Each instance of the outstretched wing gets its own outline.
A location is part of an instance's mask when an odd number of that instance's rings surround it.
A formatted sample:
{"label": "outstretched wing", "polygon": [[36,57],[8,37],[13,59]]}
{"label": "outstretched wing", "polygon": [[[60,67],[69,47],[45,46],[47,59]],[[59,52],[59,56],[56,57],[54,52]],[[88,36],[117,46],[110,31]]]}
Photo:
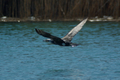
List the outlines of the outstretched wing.
{"label": "outstretched wing", "polygon": [[88,18],[85,19],[81,22],[75,27],[64,37],[61,39],[64,40],[66,42],[70,42],[75,35],[81,30],[83,26],[86,22]]}
{"label": "outstretched wing", "polygon": [[49,33],[43,31],[39,29],[35,29],[37,33],[45,37],[52,39],[56,45],[57,44],[62,45],[62,43],[65,43],[61,38],[54,36]]}
{"label": "outstretched wing", "polygon": [[41,35],[48,38],[51,38],[52,35],[39,29],[35,29],[36,32]]}

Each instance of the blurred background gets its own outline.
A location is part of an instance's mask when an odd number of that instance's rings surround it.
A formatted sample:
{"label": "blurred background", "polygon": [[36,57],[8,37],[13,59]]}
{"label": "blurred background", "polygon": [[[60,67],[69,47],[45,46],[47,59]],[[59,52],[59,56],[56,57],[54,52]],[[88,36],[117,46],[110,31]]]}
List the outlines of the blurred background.
{"label": "blurred background", "polygon": [[0,0],[0,17],[4,18],[8,17],[17,18],[27,18],[32,16],[32,20],[33,19],[36,17],[41,20],[46,19],[55,19],[53,20],[62,19],[75,19],[87,17],[92,18],[107,18],[109,17],[113,19],[119,19],[120,15],[120,0]]}

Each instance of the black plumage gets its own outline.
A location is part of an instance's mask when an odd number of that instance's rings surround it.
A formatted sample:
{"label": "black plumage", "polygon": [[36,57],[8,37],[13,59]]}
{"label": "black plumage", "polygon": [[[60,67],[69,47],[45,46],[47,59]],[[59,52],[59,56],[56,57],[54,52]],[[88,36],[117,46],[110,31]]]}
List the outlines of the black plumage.
{"label": "black plumage", "polygon": [[87,18],[85,19],[81,22],[68,33],[65,37],[61,38],[51,35],[51,34],[39,29],[35,29],[37,33],[45,37],[50,38],[46,40],[46,41],[52,42],[54,44],[56,44],[62,46],[77,46],[77,44],[71,42],[72,38],[78,33],[86,22],[87,20]]}

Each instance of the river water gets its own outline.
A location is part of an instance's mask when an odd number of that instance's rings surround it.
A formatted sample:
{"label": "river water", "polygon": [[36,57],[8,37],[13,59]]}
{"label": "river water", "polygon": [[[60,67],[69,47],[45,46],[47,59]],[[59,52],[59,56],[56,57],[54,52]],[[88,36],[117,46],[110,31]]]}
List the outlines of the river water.
{"label": "river water", "polygon": [[79,46],[75,47],[70,47],[60,46],[49,43],[43,42],[43,40],[47,38],[41,36],[36,33],[34,29],[36,28],[41,29],[61,38],[65,36],[71,29],[79,23],[80,22],[61,22],[57,21],[59,22],[26,22],[16,23],[12,22],[10,23],[8,22],[0,23],[0,80],[120,80],[120,22],[87,22],[79,33],[73,38],[72,42],[80,44]]}

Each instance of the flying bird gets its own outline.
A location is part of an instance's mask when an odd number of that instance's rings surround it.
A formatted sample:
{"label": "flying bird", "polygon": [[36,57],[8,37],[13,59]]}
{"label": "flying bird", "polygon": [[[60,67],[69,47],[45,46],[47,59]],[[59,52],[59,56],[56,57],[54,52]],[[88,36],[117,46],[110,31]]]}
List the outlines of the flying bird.
{"label": "flying bird", "polygon": [[81,30],[83,26],[86,22],[88,18],[85,19],[72,29],[67,35],[62,38],[57,37],[52,35],[51,34],[39,29],[35,29],[35,30],[38,34],[48,38],[50,38],[43,41],[54,43],[52,44],[54,44],[62,46],[72,46],[73,47],[79,45],[75,43],[72,43],[71,41],[76,34]]}

